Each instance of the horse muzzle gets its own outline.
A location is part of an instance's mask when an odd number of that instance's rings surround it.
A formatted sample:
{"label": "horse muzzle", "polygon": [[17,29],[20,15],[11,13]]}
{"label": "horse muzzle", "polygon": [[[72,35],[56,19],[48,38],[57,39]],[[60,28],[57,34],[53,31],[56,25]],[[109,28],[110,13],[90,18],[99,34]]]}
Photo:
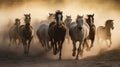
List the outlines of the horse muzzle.
{"label": "horse muzzle", "polygon": [[114,27],[111,28],[114,29]]}
{"label": "horse muzzle", "polygon": [[83,29],[81,28],[83,27],[78,27],[79,30]]}

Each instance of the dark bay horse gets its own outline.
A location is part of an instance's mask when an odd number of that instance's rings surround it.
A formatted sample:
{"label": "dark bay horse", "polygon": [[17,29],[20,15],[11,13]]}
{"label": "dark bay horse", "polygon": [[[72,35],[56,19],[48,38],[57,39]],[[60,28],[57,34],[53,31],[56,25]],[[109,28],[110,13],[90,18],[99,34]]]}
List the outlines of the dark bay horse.
{"label": "dark bay horse", "polygon": [[59,54],[59,60],[61,60],[61,56],[62,46],[65,39],[66,32],[66,28],[62,20],[63,20],[63,18],[62,11],[58,10],[57,12],[56,10],[55,17],[55,22],[51,22],[49,26],[48,33],[50,37],[51,41],[51,44],[53,48],[53,54],[55,55],[59,52],[57,51],[61,52]]}
{"label": "dark bay horse", "polygon": [[92,49],[95,38],[96,26],[94,24],[94,14],[92,15],[91,14],[87,15],[88,18],[86,20],[86,21],[88,24],[90,28],[89,35],[88,39],[91,41],[90,49],[91,47]]}
{"label": "dark bay horse", "polygon": [[29,53],[30,44],[33,37],[33,28],[30,24],[31,18],[30,14],[24,14],[25,18],[24,20],[25,24],[26,25],[21,25],[19,28],[19,32],[23,46],[24,46],[24,53],[27,57]]}

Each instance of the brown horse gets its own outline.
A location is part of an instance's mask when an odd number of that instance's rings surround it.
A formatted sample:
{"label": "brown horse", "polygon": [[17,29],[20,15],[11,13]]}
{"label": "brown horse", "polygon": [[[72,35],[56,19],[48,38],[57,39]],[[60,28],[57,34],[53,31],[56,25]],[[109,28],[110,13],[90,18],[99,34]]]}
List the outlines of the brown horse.
{"label": "brown horse", "polygon": [[63,20],[62,11],[58,10],[57,12],[56,10],[55,16],[55,20],[57,21],[50,23],[49,27],[48,32],[49,35],[51,40],[51,44],[53,48],[53,53],[55,56],[58,52],[59,51],[60,51],[59,56],[59,60],[61,60],[61,56],[62,46],[65,39],[66,32],[66,28],[64,24],[63,23],[62,18]]}
{"label": "brown horse", "polygon": [[111,39],[111,29],[115,29],[114,28],[113,20],[107,20],[105,23],[105,27],[103,26],[99,26],[97,29],[97,33],[98,43],[100,39],[106,42],[107,42],[108,39],[110,43],[110,45],[106,44],[109,46],[107,47],[111,47],[112,42]]}
{"label": "brown horse", "polygon": [[17,39],[18,41],[19,42],[19,34],[18,30],[20,25],[20,19],[16,18],[15,21],[14,25],[9,29],[9,33],[10,43],[10,47],[12,43],[13,44],[18,45],[19,43],[17,43]]}
{"label": "brown horse", "polygon": [[89,40],[91,41],[90,49],[91,47],[92,49],[95,38],[96,26],[94,24],[94,14],[92,15],[91,14],[87,15],[88,18],[86,20],[86,21],[88,24],[90,28],[88,39]]}
{"label": "brown horse", "polygon": [[25,14],[24,17],[25,15],[24,23],[25,21],[25,25],[21,25],[19,28],[20,38],[21,36],[22,43],[24,47],[24,53],[27,57],[29,53],[30,44],[33,37],[33,28],[30,24],[31,19],[30,14]]}

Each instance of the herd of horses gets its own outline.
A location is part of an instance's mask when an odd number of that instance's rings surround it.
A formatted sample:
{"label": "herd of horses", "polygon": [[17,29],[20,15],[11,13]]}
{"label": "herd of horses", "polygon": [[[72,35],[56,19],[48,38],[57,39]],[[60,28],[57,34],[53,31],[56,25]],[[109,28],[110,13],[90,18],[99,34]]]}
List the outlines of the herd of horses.
{"label": "herd of horses", "polygon": [[[73,22],[71,16],[66,16],[66,18],[64,22],[63,19],[63,12],[59,10],[58,10],[54,13],[49,13],[49,15],[47,19],[43,21],[41,21],[39,27],[36,32],[36,34],[43,48],[51,49],[53,50],[53,54],[56,55],[58,52],[59,54],[59,60],[61,60],[63,44],[66,38],[67,38],[69,43],[69,40],[72,40],[73,48],[72,56],[76,56],[76,59],[78,59],[80,54],[81,57],[83,54],[84,49],[86,49],[88,51],[92,48],[95,41],[95,36],[97,37],[97,41],[100,43],[103,39],[105,41],[109,40],[110,42],[109,48],[110,47],[112,43],[111,38],[111,29],[114,29],[113,22],[114,21],[110,19],[105,22],[105,26],[99,26],[96,30],[96,27],[94,23],[94,14],[88,14],[86,19],[84,16],[77,15],[76,19],[77,20]],[[29,55],[30,44],[32,39],[33,39],[34,33],[33,27],[32,27],[30,23],[31,23],[31,15],[29,14],[24,14],[24,25],[21,25],[20,19],[16,18],[15,21],[14,25],[11,27],[9,31],[10,45],[13,44],[18,44],[16,45],[23,44],[25,57]],[[79,42],[78,48],[77,49],[76,42]]]}

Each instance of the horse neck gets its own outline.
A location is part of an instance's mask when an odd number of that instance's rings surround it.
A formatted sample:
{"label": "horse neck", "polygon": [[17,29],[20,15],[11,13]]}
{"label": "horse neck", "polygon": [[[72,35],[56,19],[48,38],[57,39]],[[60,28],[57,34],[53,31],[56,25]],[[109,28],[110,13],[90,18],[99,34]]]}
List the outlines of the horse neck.
{"label": "horse neck", "polygon": [[110,27],[109,26],[105,26],[106,31],[110,33]]}
{"label": "horse neck", "polygon": [[47,22],[53,22],[54,20],[50,18],[46,19],[49,21]]}
{"label": "horse neck", "polygon": [[28,31],[30,28],[30,24],[26,23],[25,26],[25,27]]}
{"label": "horse neck", "polygon": [[66,18],[64,22],[67,28],[69,28],[69,24],[70,25],[68,21],[67,20]]}

